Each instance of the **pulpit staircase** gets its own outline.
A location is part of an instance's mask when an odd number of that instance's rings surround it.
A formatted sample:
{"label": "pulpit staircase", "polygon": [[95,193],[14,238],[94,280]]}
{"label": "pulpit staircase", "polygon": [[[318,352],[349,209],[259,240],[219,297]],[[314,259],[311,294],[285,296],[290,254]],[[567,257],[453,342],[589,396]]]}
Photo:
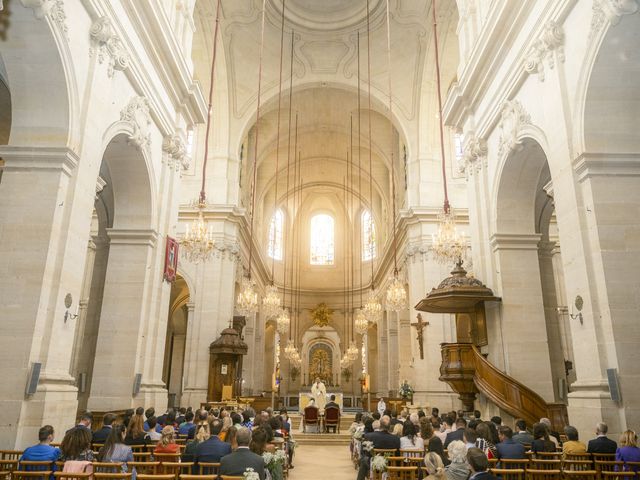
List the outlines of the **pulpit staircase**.
{"label": "pulpit staircase", "polygon": [[485,310],[485,302],[501,301],[489,288],[476,278],[468,277],[460,259],[450,276],[445,279],[415,306],[416,310],[434,313],[455,313],[457,343],[445,343],[441,345],[442,361],[440,369],[440,380],[448,383],[459,396],[466,410],[474,410],[474,403],[477,393],[482,393],[490,401],[515,418],[522,418],[530,424],[537,422],[544,417],[549,418],[555,430],[561,430],[568,422],[566,405],[559,403],[548,403],[536,393],[519,381],[503,372],[485,358],[480,351],[479,347],[488,345],[488,341]]}

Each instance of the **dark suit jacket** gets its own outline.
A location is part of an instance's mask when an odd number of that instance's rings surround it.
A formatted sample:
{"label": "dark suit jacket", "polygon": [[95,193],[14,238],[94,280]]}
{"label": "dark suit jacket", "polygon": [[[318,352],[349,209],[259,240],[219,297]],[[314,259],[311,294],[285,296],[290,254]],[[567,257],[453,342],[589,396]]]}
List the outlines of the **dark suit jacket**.
{"label": "dark suit jacket", "polygon": [[102,428],[94,432],[92,436],[92,443],[99,443],[104,444],[107,438],[110,434],[112,430],[112,426],[103,426]]}
{"label": "dark suit jacket", "polygon": [[519,432],[515,434],[514,434],[512,438],[515,442],[523,444],[532,444],[533,440],[533,435],[527,432],[523,433]]}
{"label": "dark suit jacket", "polygon": [[463,441],[463,437],[464,429],[462,426],[462,428],[458,428],[458,429],[448,433],[445,439],[444,446],[445,450],[448,446],[452,441],[457,440]]}
{"label": "dark suit jacket", "polygon": [[196,450],[194,457],[195,462],[204,462],[208,463],[213,462],[219,462],[222,457],[231,453],[232,452],[231,445],[225,442],[222,442],[218,437],[214,435],[207,440],[198,444]]}
{"label": "dark suit jacket", "polygon": [[258,473],[260,480],[264,480],[265,478],[264,461],[262,457],[252,452],[247,448],[238,448],[235,452],[225,456],[221,460],[221,465],[219,471],[219,475],[238,476],[243,476],[247,468],[251,468]]}
{"label": "dark suit jacket", "polygon": [[498,459],[526,459],[524,446],[520,443],[516,442],[512,439],[507,438],[502,442],[497,444],[496,446],[498,453]]}
{"label": "dark suit jacket", "polygon": [[377,431],[365,435],[365,440],[373,442],[374,449],[393,449],[400,450],[400,438],[388,432],[382,431]]}
{"label": "dark suit jacket", "polygon": [[593,439],[588,442],[587,453],[616,453],[617,448],[617,444],[615,441],[611,440],[605,436],[600,436],[594,439]]}
{"label": "dark suit jacket", "polygon": [[335,402],[329,401],[325,406],[325,410],[329,407],[335,407],[339,409],[340,408],[338,404]]}

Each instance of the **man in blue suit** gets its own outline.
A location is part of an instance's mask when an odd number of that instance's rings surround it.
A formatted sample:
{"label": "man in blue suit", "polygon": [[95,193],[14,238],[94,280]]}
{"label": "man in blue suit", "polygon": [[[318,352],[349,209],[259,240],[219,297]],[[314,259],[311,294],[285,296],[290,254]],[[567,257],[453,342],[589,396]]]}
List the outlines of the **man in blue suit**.
{"label": "man in blue suit", "polygon": [[523,445],[517,442],[512,439],[513,433],[512,429],[507,426],[501,426],[498,430],[498,434],[500,441],[496,446],[498,454],[498,459],[525,459],[525,449]]}
{"label": "man in blue suit", "polygon": [[203,462],[208,463],[219,463],[222,457],[231,453],[232,452],[231,445],[220,440],[218,436],[222,428],[222,422],[219,420],[214,420],[211,425],[211,435],[209,439],[197,445],[194,460],[197,463]]}
{"label": "man in blue suit", "polygon": [[609,454],[616,453],[617,447],[617,443],[607,437],[608,428],[607,424],[603,422],[599,422],[596,426],[596,433],[597,437],[588,442],[587,453]]}

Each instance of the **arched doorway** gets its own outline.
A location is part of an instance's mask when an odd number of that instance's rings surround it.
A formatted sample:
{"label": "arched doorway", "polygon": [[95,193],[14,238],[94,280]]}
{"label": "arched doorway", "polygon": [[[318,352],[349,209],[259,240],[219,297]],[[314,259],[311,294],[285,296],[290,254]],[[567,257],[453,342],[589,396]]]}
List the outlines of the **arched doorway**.
{"label": "arched doorway", "polygon": [[531,137],[520,138],[521,144],[504,159],[496,185],[494,234],[490,241],[495,254],[496,267],[502,300],[500,325],[489,324],[491,356],[493,362],[549,401],[565,400],[565,392],[560,389],[560,380],[566,381],[565,360],[569,360],[570,352],[564,352],[561,337],[561,322],[565,321],[558,307],[567,303],[557,295],[556,280],[562,278],[561,263],[552,261],[553,250],[559,255],[559,241],[556,236],[552,249],[550,243],[551,222],[553,217],[552,184],[546,155],[540,144]]}
{"label": "arched doorway", "polygon": [[173,407],[181,405],[181,401],[183,385],[185,351],[186,345],[186,336],[188,327],[190,294],[189,288],[185,280],[181,275],[177,275],[176,279],[172,284],[164,354],[163,381],[167,387],[168,395],[168,406]]}

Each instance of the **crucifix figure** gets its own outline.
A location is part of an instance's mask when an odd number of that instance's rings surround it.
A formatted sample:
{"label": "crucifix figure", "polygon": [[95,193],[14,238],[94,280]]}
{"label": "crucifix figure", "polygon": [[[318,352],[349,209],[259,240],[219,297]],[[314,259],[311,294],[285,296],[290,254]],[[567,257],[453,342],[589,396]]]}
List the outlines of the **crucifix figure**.
{"label": "crucifix figure", "polygon": [[420,352],[420,359],[424,359],[423,339],[424,339],[423,335],[423,331],[425,327],[429,325],[429,322],[424,322],[420,313],[417,313],[417,323],[410,324],[415,327],[417,332],[417,338],[419,346]]}

